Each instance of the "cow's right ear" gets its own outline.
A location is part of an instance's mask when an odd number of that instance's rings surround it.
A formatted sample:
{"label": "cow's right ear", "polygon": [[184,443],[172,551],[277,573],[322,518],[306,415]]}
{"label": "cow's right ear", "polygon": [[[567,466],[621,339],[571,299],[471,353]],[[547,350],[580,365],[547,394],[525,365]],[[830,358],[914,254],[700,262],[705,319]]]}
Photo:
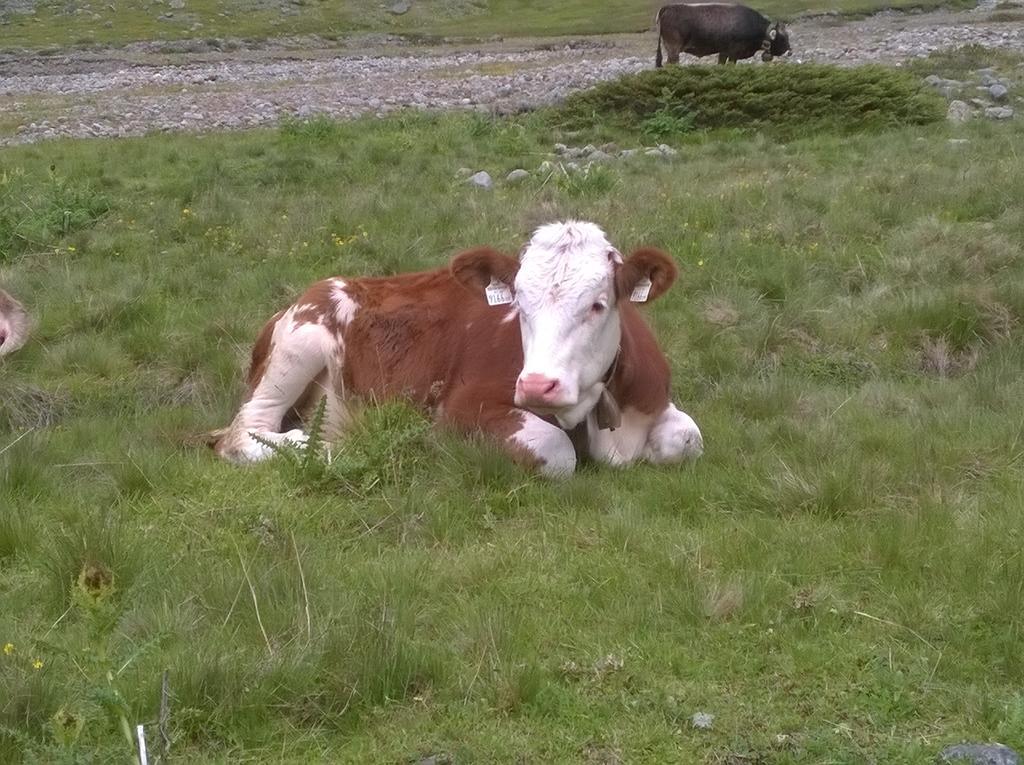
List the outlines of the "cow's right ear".
{"label": "cow's right ear", "polygon": [[454,278],[468,290],[479,297],[488,299],[488,288],[493,288],[496,282],[510,294],[519,268],[519,261],[490,247],[480,247],[457,255],[451,261],[450,270]]}
{"label": "cow's right ear", "polygon": [[635,302],[647,302],[655,299],[668,290],[677,277],[678,269],[671,257],[661,250],[654,248],[640,248],[632,253],[617,269],[615,279],[617,297]]}

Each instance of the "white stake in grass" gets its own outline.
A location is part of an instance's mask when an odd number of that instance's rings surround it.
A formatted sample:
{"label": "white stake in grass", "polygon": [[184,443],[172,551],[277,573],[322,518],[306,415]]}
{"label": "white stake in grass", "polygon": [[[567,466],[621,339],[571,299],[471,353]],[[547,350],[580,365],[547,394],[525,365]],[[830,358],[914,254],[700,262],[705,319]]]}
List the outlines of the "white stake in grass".
{"label": "white stake in grass", "polygon": [[146,747],[144,732],[144,726],[140,723],[137,727],[137,734],[139,754],[139,761],[140,765],[148,765],[148,761]]}

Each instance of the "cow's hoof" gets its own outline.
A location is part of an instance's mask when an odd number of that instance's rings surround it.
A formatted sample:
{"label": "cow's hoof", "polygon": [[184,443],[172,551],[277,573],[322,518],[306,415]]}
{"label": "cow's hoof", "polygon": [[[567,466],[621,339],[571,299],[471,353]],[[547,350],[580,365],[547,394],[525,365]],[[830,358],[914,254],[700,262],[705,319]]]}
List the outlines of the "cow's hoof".
{"label": "cow's hoof", "polygon": [[265,461],[276,454],[282,448],[304,448],[308,441],[308,435],[297,428],[283,433],[262,431],[251,431],[245,443],[236,453],[239,461],[252,463]]}
{"label": "cow's hoof", "polygon": [[657,463],[668,463],[696,459],[703,454],[703,439],[700,429],[691,417],[673,406],[652,430],[648,440],[646,457],[649,461]]}

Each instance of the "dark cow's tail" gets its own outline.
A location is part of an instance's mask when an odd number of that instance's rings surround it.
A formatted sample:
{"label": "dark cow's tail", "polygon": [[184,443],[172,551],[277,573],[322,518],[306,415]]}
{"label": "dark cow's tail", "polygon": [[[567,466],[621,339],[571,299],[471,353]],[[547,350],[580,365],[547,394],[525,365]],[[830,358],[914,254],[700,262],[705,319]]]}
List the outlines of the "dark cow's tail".
{"label": "dark cow's tail", "polygon": [[656,18],[657,46],[655,64],[656,68],[661,68],[663,64],[662,51],[661,42],[662,44],[661,25],[662,15],[665,10],[663,6],[658,12]]}

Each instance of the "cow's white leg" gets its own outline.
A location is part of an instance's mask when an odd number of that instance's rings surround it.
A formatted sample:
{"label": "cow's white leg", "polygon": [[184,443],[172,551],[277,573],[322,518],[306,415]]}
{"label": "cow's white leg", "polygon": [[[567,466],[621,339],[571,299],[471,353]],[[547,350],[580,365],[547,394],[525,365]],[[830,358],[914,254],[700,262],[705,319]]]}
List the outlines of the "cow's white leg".
{"label": "cow's white leg", "polygon": [[554,478],[565,478],[572,475],[576,466],[576,456],[575,449],[567,433],[559,427],[552,425],[531,413],[521,410],[522,424],[507,438],[514,448],[527,452],[529,456],[536,460],[538,472],[545,477]]}
{"label": "cow's white leg", "polygon": [[687,459],[695,459],[703,453],[703,442],[701,433],[697,425],[691,417],[670,403],[653,424],[643,451],[643,458],[654,463],[669,463]]}
{"label": "cow's white leg", "polygon": [[260,441],[278,444],[287,441],[297,444],[305,443],[306,435],[300,430],[292,430],[285,433],[280,432],[282,421],[289,410],[326,367],[328,355],[336,349],[336,341],[326,328],[316,323],[295,323],[287,312],[275,325],[272,345],[264,372],[248,400],[243,404],[217,449],[221,455],[233,461],[244,462],[260,461],[274,454],[273,449]]}
{"label": "cow's white leg", "polygon": [[655,416],[643,413],[627,408],[622,413],[620,426],[614,429],[599,429],[593,414],[588,417],[588,449],[591,457],[596,460],[614,466],[627,465],[643,457],[651,429],[656,420]]}
{"label": "cow's white leg", "polygon": [[275,447],[288,446],[303,448],[308,441],[308,437],[302,430],[295,429],[282,433],[250,430],[247,437],[241,440],[238,447],[231,455],[235,462],[258,462],[272,457],[275,453]]}

